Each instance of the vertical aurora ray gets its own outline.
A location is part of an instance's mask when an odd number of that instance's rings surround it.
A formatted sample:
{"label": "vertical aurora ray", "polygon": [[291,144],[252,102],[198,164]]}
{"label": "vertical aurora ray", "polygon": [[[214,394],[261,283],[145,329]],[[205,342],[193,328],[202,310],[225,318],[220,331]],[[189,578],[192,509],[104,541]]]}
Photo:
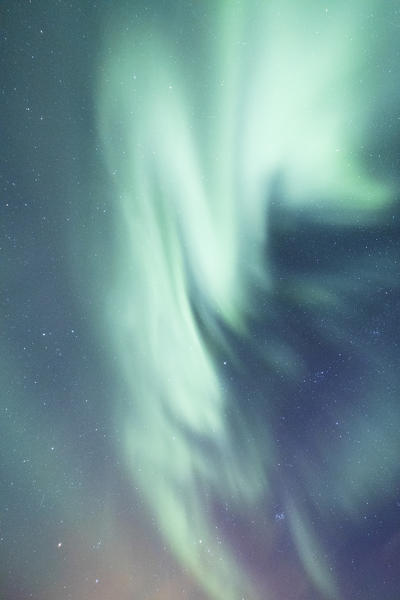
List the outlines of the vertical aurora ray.
{"label": "vertical aurora ray", "polygon": [[[328,15],[320,2],[306,2],[307,10],[294,9],[291,2],[247,3],[220,2],[207,5],[207,21],[200,33],[187,31],[175,39],[165,23],[142,23],[138,29],[125,28],[120,20],[108,25],[109,32],[99,71],[98,98],[98,124],[117,205],[118,250],[108,306],[110,334],[132,398],[118,410],[124,435],[124,454],[129,469],[156,517],[160,531],[179,560],[214,599],[257,598],[258,591],[214,525],[213,504],[230,503],[239,513],[248,514],[268,498],[269,467],[274,458],[272,439],[266,426],[263,445],[257,446],[243,426],[242,445],[236,448],[226,416],[231,400],[210,343],[206,343],[198,318],[206,323],[208,339],[221,346],[221,327],[245,338],[250,316],[257,312],[254,289],[273,292],[273,280],[265,257],[268,251],[267,222],[273,184],[278,174],[283,176],[287,212],[302,211],[317,223],[348,224],[373,220],[392,198],[391,186],[366,172],[359,150],[366,121],[371,117],[372,107],[362,99],[363,87],[355,82],[363,66],[361,50],[365,34],[357,26],[361,3],[337,4]],[[305,570],[324,596],[337,598],[335,581],[325,564],[305,517],[289,499],[290,525]],[[309,294],[306,282],[293,293]],[[321,290],[320,305],[327,303]]]}

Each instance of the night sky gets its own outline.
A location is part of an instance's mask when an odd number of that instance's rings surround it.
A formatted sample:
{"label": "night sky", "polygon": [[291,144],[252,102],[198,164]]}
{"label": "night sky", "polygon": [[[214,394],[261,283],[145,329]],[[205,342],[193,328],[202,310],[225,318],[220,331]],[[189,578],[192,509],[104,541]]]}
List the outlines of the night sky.
{"label": "night sky", "polygon": [[0,260],[1,352],[0,453],[0,600],[396,600],[400,598],[400,8],[397,1],[182,0],[3,0],[0,5]]}

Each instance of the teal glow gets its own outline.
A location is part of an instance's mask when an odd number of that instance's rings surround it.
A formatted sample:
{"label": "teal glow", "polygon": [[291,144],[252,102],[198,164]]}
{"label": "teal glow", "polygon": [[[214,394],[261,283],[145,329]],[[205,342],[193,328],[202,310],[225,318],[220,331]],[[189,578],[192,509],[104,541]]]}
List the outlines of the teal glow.
{"label": "teal glow", "polygon": [[[251,514],[268,496],[269,469],[274,460],[273,441],[267,429],[262,447],[253,442],[243,423],[243,447],[236,449],[225,417],[231,401],[215,358],[200,331],[191,300],[193,294],[214,340],[220,342],[220,327],[207,316],[213,313],[225,327],[246,338],[249,318],[256,310],[254,290],[273,293],[273,280],[266,264],[268,211],[275,177],[282,175],[286,208],[296,214],[299,210],[319,223],[345,225],[376,220],[394,196],[390,184],[367,171],[361,150],[366,123],[371,117],[371,106],[363,100],[364,86],[360,81],[366,32],[358,26],[361,2],[328,6],[316,1],[294,8],[293,2],[207,2],[207,32],[199,39],[189,31],[178,42],[163,33],[163,23],[141,24],[137,31],[125,28],[120,20],[109,24],[98,80],[98,125],[110,177],[113,181],[118,245],[108,300],[108,332],[130,394],[128,405],[117,409],[128,469],[153,511],[160,531],[181,563],[195,576],[213,599],[257,598],[258,591],[216,529],[206,505],[208,495],[230,504],[241,514]],[[327,597],[336,597],[335,582],[306,518],[289,500],[290,525],[300,559],[316,587]],[[318,307],[338,306],[338,297],[308,281],[298,281],[288,293],[301,302]],[[290,351],[271,347],[265,358],[295,372]],[[358,497],[346,499],[343,491],[342,509],[353,510]],[[374,86],[375,73],[369,73],[368,85]],[[199,439],[203,449],[189,442]],[[350,466],[344,478],[352,477]]]}

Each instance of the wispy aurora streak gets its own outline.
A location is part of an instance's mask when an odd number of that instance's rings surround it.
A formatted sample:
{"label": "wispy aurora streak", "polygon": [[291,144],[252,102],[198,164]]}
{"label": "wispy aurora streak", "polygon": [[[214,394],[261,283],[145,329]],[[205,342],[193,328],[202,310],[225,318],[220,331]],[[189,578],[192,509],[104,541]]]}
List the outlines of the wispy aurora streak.
{"label": "wispy aurora streak", "polygon": [[[288,210],[305,212],[317,222],[343,224],[373,219],[392,198],[390,186],[368,174],[361,156],[363,132],[373,107],[365,101],[358,75],[364,67],[361,50],[366,32],[357,27],[361,2],[353,2],[350,8],[339,2],[327,12],[323,4],[313,1],[295,9],[292,2],[248,2],[240,4],[232,2],[207,3],[207,22],[202,29],[177,38],[178,24],[143,22],[137,31],[125,27],[118,17],[110,27],[100,71],[98,111],[99,126],[119,208],[117,228],[119,240],[116,274],[111,294],[110,329],[131,393],[131,402],[118,412],[124,433],[126,459],[134,481],[139,485],[158,521],[159,528],[180,562],[194,574],[211,598],[225,600],[260,597],[257,590],[214,525],[213,502],[228,503],[238,512],[247,515],[268,499],[269,466],[274,459],[273,440],[266,428],[264,444],[258,445],[243,427],[242,446],[235,445],[225,416],[231,402],[212,344],[221,347],[221,325],[245,338],[248,318],[258,312],[253,290],[262,288],[267,296],[274,288],[266,257],[268,208],[275,179],[281,176]],[[300,558],[312,582],[327,597],[337,597],[335,582],[307,520],[292,498],[287,503],[289,522]],[[196,313],[207,326],[208,342],[204,339]],[[374,73],[369,73],[369,86],[374,84]]]}

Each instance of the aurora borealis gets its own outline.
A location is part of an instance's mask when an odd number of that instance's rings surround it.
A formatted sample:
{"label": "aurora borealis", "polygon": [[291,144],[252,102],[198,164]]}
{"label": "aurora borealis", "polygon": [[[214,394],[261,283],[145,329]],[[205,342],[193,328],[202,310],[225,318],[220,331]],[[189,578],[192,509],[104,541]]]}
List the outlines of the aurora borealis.
{"label": "aurora borealis", "polygon": [[2,5],[2,194],[1,199],[2,307],[0,554],[0,598],[6,600],[351,600],[395,600],[400,594],[400,486],[399,317],[400,11],[395,1],[359,0],[335,2],[272,0],[127,1],[21,1]]}

